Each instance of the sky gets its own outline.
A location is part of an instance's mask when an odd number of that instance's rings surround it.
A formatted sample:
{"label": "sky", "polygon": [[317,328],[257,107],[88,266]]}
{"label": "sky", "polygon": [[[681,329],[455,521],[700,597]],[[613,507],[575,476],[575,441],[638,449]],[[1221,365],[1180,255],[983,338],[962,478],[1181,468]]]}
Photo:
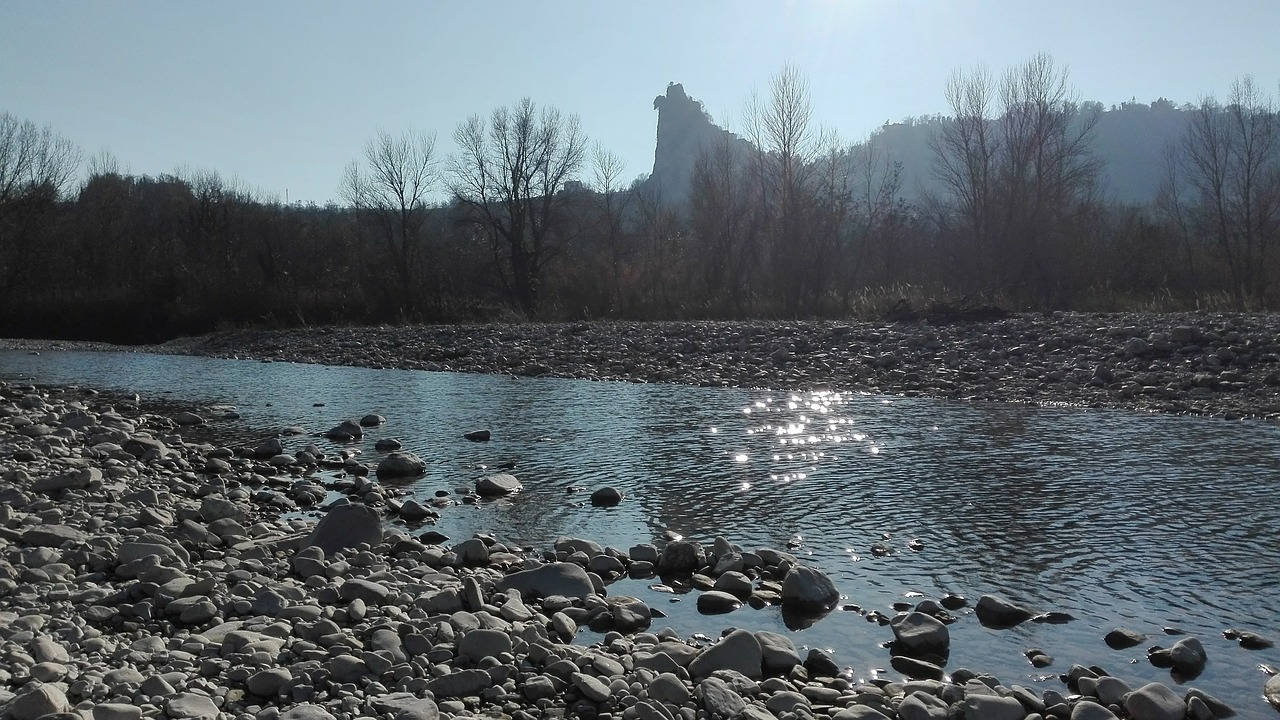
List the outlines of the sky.
{"label": "sky", "polygon": [[435,132],[442,161],[453,151],[452,132],[467,117],[528,98],[578,116],[589,139],[623,159],[625,181],[652,170],[657,116],[651,101],[677,81],[723,126],[739,129],[747,100],[787,64],[796,66],[809,80],[815,121],[851,141],[865,139],[876,127],[908,117],[945,113],[945,82],[954,72],[984,65],[996,75],[1044,51],[1067,70],[1080,98],[1110,104],[1163,97],[1182,103],[1226,94],[1233,80],[1250,73],[1274,98],[1280,73],[1280,0],[730,0],[619,2],[608,0],[508,1],[381,0],[361,3],[324,0],[245,0],[174,2],[167,0],[0,0],[0,110],[50,128],[81,146],[87,157],[107,150],[129,174],[156,175],[186,169],[214,170],[279,201],[324,203],[336,199],[343,170],[378,130]]}

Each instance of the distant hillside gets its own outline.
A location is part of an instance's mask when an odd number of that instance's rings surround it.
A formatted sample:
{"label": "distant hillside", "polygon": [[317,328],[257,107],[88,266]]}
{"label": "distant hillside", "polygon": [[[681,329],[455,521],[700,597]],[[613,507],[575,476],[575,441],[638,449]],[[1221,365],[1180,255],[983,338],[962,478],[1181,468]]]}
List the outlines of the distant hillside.
{"label": "distant hillside", "polygon": [[[1102,179],[1102,194],[1118,202],[1143,205],[1154,202],[1164,171],[1165,147],[1180,140],[1191,115],[1189,106],[1180,107],[1162,97],[1149,105],[1133,101],[1102,110],[1095,131],[1094,151],[1105,163]],[[738,143],[748,143],[715,124],[701,103],[686,94],[682,85],[673,83],[653,104],[659,115],[654,167],[649,181],[668,201],[681,202],[687,199],[689,178],[699,152],[728,136]],[[879,127],[868,140],[902,165],[902,194],[908,201],[919,197],[923,191],[939,189],[932,173],[933,156],[929,139],[942,128],[943,116],[919,117]],[[1088,103],[1083,106],[1091,110],[1102,106]]]}

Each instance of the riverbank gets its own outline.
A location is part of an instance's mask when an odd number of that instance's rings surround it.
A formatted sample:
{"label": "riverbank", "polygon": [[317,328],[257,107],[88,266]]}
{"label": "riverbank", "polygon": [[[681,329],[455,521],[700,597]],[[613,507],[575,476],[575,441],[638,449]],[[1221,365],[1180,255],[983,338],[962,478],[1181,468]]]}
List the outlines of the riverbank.
{"label": "riverbank", "polygon": [[[1227,717],[1227,705],[1193,688],[1176,692],[1160,682],[1132,689],[1123,680],[1077,664],[1064,671],[1062,691],[1035,692],[971,670],[945,667],[951,622],[1003,625],[1029,621],[1019,610],[985,600],[972,609],[958,598],[924,598],[895,617],[892,673],[851,672],[840,663],[840,650],[800,652],[785,634],[721,630],[731,624],[708,615],[706,637],[682,637],[661,628],[661,613],[641,601],[607,592],[616,578],[678,577],[701,590],[696,603],[710,613],[739,604],[780,605],[806,613],[831,605],[831,588],[784,550],[737,547],[722,538],[608,549],[586,539],[563,539],[550,548],[514,548],[491,536],[442,544],[421,521],[448,512],[458,497],[408,513],[391,488],[376,481],[377,468],[309,448],[287,455],[271,444],[217,446],[197,440],[207,408],[153,410],[132,400],[84,391],[0,383],[0,706],[15,720],[71,711],[95,718],[342,718],[585,717],[608,718],[942,718],[963,711],[971,717],[1146,718]],[[1183,638],[1167,654],[1168,661],[1191,676],[1200,658],[1194,638]],[[345,496],[320,521],[282,519],[326,501],[336,491]],[[398,516],[419,521],[390,529],[382,521]]]}
{"label": "riverbank", "polygon": [[[1103,408],[1280,421],[1280,315],[1205,313],[1155,314],[1056,314],[1019,314],[1001,320],[936,324],[834,322],[614,322],[438,326],[331,327],[272,331],[228,331],[144,348],[155,352],[386,368],[802,390],[816,387],[970,401],[992,401]],[[0,340],[0,348],[121,349],[88,343]]]}

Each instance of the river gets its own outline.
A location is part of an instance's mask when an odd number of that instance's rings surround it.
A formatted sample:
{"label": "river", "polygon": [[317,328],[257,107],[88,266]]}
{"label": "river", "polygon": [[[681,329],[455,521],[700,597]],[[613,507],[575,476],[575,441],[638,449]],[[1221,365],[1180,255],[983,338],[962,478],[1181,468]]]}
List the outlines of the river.
{"label": "river", "polygon": [[[125,390],[147,397],[235,405],[241,419],[218,421],[230,434],[272,433],[291,425],[319,433],[343,420],[377,412],[389,420],[356,446],[373,462],[375,440],[393,436],[428,462],[428,474],[407,487],[420,498],[469,486],[496,466],[511,462],[526,490],[513,498],[447,509],[435,529],[458,541],[488,531],[509,542],[543,548],[562,535],[584,537],[625,550],[638,542],[661,543],[667,532],[706,542],[720,534],[745,548],[784,547],[830,574],[850,606],[892,614],[892,605],[955,592],[973,600],[989,592],[1040,610],[1073,615],[1067,624],[1025,623],[1007,631],[984,628],[968,610],[953,626],[949,669],[964,667],[993,674],[1007,684],[1067,691],[1057,676],[1074,663],[1100,666],[1135,687],[1158,680],[1178,689],[1178,681],[1146,661],[1145,648],[1177,641],[1166,629],[1200,637],[1210,656],[1205,673],[1184,683],[1226,699],[1245,717],[1275,717],[1261,697],[1261,664],[1280,665],[1280,651],[1243,649],[1222,634],[1233,627],[1280,639],[1280,493],[1280,427],[1260,423],[990,403],[972,404],[845,393],[742,390],[336,367],[139,354],[0,351],[0,379]],[[798,646],[828,648],[860,677],[888,674],[890,630],[842,608],[794,636]],[[669,616],[655,621],[687,635],[733,627],[787,631],[778,611],[745,608],[725,616],[699,617],[692,598],[649,589],[651,581],[623,580],[609,590],[640,597]],[[1102,637],[1117,626],[1148,633],[1148,643],[1122,652],[1106,647]],[[588,492],[609,485],[626,494],[617,508],[594,508]],[[1023,652],[1034,646],[1057,659],[1048,669],[1033,669]],[[337,447],[318,437],[286,439],[290,452],[311,441],[330,451]],[[462,433],[484,427],[494,434],[489,443],[465,442]]]}

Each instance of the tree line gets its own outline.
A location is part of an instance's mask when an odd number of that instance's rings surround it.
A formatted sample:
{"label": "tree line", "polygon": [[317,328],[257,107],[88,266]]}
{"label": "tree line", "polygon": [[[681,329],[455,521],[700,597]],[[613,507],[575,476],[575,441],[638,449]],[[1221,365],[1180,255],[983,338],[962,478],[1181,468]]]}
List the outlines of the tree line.
{"label": "tree line", "polygon": [[655,182],[623,183],[624,166],[616,155],[589,142],[576,117],[526,99],[465,120],[454,131],[455,153],[443,158],[429,133],[378,131],[342,175],[339,206],[288,205],[210,170],[184,170],[153,177],[123,173],[107,154],[86,160],[71,140],[7,113],[0,113],[0,332],[10,335],[73,337],[141,343],[228,327],[511,319],[825,317],[874,314],[901,300],[968,299],[1018,309],[1275,308],[1280,270],[1280,122],[1274,100],[1248,76],[1233,83],[1225,104],[1208,97],[1188,111],[1186,132],[1168,148],[1156,202],[1139,206],[1110,201],[1098,180],[1104,161],[1094,149],[1099,106],[1079,101],[1064,69],[1042,54],[997,76],[981,68],[957,72],[944,90],[950,113],[939,119],[930,144],[932,187],[905,197],[901,163],[874,142],[850,143],[815,125],[808,82],[795,67],[784,68],[749,102],[740,134],[701,149],[684,197],[667,197]]}

